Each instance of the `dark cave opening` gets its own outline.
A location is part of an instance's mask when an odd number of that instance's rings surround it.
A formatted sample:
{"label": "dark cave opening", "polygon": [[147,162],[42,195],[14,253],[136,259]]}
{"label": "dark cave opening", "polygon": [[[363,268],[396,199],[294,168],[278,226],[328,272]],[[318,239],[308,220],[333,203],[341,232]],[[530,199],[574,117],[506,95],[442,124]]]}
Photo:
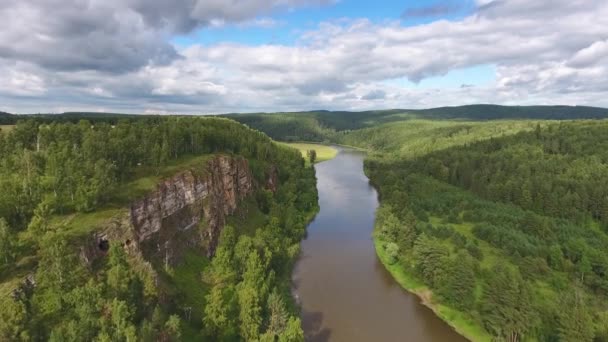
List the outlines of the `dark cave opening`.
{"label": "dark cave opening", "polygon": [[109,241],[105,239],[100,239],[98,245],[99,250],[104,251],[102,252],[106,252],[109,250],[110,246]]}

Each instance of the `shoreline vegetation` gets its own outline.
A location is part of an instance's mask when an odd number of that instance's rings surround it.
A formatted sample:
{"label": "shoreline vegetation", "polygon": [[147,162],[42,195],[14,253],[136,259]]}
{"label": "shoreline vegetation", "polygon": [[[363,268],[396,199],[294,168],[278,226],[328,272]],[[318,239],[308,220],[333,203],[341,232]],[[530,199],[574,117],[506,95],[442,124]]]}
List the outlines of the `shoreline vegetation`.
{"label": "shoreline vegetation", "polygon": [[377,256],[386,270],[390,273],[393,278],[405,291],[416,296],[423,305],[433,311],[434,314],[452,328],[454,331],[470,341],[479,342],[491,342],[492,338],[481,328],[467,318],[460,312],[439,303],[433,301],[433,292],[413,275],[408,273],[398,264],[390,264],[388,261],[389,257],[386,250],[382,248],[382,244],[387,242],[376,236],[376,227],[372,236]]}

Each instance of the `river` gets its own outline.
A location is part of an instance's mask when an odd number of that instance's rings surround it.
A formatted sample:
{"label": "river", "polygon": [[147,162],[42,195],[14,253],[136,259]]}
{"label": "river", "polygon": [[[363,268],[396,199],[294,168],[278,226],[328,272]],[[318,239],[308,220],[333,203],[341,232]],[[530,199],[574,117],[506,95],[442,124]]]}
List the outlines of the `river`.
{"label": "river", "polygon": [[308,236],[302,243],[302,252],[293,274],[294,292],[302,308],[302,320],[307,341],[376,341],[380,342],[403,341],[421,342],[434,341],[467,341],[441,320],[429,309],[421,304],[418,298],[402,289],[392,278],[377,258],[371,237],[376,209],[378,205],[377,192],[369,183],[363,171],[364,153],[343,148],[334,159],[315,165],[318,184],[320,211],[315,219],[308,227]]}

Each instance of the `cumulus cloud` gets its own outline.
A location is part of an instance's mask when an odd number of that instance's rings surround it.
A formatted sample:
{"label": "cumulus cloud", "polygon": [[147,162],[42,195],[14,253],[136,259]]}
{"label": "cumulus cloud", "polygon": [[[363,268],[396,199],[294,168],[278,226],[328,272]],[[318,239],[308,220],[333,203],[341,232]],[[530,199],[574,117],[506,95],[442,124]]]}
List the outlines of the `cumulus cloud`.
{"label": "cumulus cloud", "polygon": [[197,28],[219,23],[238,23],[247,22],[260,25],[269,25],[270,21],[262,19],[255,20],[257,16],[270,13],[274,10],[309,5],[323,5],[333,0],[177,0],[173,1],[159,0],[3,0],[0,4],[0,15],[3,19],[3,28],[0,32],[0,57],[31,62],[52,70],[95,70],[117,73],[131,71],[147,65],[166,65],[181,56],[169,42],[173,34],[189,32]]}
{"label": "cumulus cloud", "polygon": [[[535,1],[513,0],[478,1],[478,10],[462,20],[452,21],[440,20],[424,25],[405,27],[398,22],[375,23],[365,19],[343,20],[321,23],[316,29],[302,33],[297,43],[292,45],[248,45],[229,43],[198,45],[177,49],[168,42],[172,34],[211,24],[214,20],[234,24],[254,22],[276,9],[329,3],[321,0],[238,1],[244,6],[231,6],[232,2],[185,0],[177,2],[133,0],[23,0],[7,6],[5,1],[0,6],[0,14],[10,22],[0,33],[0,83],[0,96],[15,112],[47,107],[49,111],[67,106],[139,112],[154,110],[161,112],[213,112],[269,110],[403,108],[426,107],[483,102],[510,104],[545,103],[581,104],[608,106],[608,2],[574,0]],[[495,81],[481,86],[463,78],[455,87],[437,89],[400,84],[394,80],[406,79],[415,83],[430,77],[446,75],[449,71],[479,65],[494,65],[496,70]],[[53,7],[59,8],[57,18],[46,18],[41,14]],[[15,17],[33,23],[30,27],[17,25]],[[29,95],[27,104],[21,99]]]}

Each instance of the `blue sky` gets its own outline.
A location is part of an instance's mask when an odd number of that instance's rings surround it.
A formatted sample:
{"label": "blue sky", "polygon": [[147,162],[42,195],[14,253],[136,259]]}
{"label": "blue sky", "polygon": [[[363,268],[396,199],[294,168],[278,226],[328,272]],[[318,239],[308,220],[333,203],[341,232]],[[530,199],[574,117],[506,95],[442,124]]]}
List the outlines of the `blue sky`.
{"label": "blue sky", "polygon": [[[334,22],[364,18],[379,25],[389,22],[397,22],[405,28],[430,23],[439,20],[457,21],[473,13],[476,7],[474,1],[460,0],[447,1],[427,0],[409,1],[389,0],[383,1],[342,0],[329,6],[310,6],[294,10],[283,9],[238,25],[224,25],[213,27],[205,27],[185,35],[177,35],[171,40],[177,47],[184,48],[194,45],[208,45],[234,43],[253,46],[262,45],[297,45],[302,32],[316,29],[321,23]],[[495,67],[491,65],[480,65],[478,66],[456,69],[441,75],[430,77],[414,83],[406,78],[397,78],[385,81],[385,83],[404,87],[424,89],[443,87],[456,87],[476,85],[486,85],[495,79]]]}
{"label": "blue sky", "polygon": [[[205,113],[307,110],[311,109],[354,110],[401,108],[422,108],[479,103],[514,105],[548,104],[608,106],[608,1],[534,0],[433,0],[412,1],[382,0],[371,1],[353,0],[69,0],[62,1],[3,0],[0,15],[4,19],[0,37],[0,111],[20,113],[76,111],[99,111],[141,113]],[[23,25],[24,20],[37,25]]]}
{"label": "blue sky", "polygon": [[[404,26],[413,26],[432,22],[438,20],[458,20],[472,13],[475,8],[475,2],[464,0],[443,1],[431,0],[405,1],[394,0],[376,1],[353,0],[341,0],[331,5],[321,6],[308,6],[296,9],[281,9],[267,15],[264,15],[257,19],[270,19],[276,22],[273,27],[255,27],[251,24],[233,25],[226,25],[222,27],[205,27],[188,34],[175,36],[172,41],[179,46],[186,46],[194,44],[209,44],[231,42],[254,45],[263,44],[295,44],[301,32],[314,29],[321,23],[344,19],[353,19],[364,18],[380,24],[387,21],[398,21]],[[414,14],[422,9],[435,9],[445,13],[429,14]],[[408,10],[415,12],[408,16]]]}

